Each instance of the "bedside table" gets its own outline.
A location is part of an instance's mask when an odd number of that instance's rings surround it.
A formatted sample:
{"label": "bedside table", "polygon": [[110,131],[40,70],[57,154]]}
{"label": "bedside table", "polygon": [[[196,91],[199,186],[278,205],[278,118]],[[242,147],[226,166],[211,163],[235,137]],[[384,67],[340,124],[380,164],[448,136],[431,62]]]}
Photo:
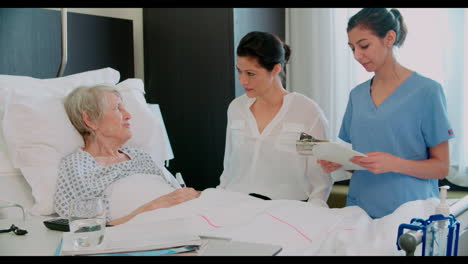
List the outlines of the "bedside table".
{"label": "bedside table", "polygon": [[0,234],[0,256],[53,256],[62,237],[62,232],[50,230],[44,226],[43,221],[52,218],[48,217],[27,216],[26,220],[16,218],[0,219],[0,229],[8,229],[13,224],[28,231],[28,233],[24,235],[16,235],[12,232]]}

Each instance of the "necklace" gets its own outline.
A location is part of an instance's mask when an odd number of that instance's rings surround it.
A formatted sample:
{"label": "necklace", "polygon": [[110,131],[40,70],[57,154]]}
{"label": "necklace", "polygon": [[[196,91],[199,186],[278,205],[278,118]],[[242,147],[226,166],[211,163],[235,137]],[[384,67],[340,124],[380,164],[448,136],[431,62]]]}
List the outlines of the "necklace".
{"label": "necklace", "polygon": [[120,151],[114,156],[115,155],[103,156],[94,156],[93,158],[99,163],[105,164],[108,165],[120,162],[125,161],[129,159],[124,153],[121,153]]}
{"label": "necklace", "polygon": [[110,160],[121,159],[123,156],[123,154],[119,153],[118,152],[117,156],[97,156],[94,158],[107,159],[112,159]]}

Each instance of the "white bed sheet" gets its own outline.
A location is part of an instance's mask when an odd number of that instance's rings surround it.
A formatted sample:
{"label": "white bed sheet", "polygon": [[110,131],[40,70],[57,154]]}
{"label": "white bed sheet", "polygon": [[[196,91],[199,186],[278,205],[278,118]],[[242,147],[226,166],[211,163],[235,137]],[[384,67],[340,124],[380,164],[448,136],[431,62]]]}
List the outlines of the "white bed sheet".
{"label": "white bed sheet", "polygon": [[226,237],[239,241],[275,244],[284,247],[278,255],[404,255],[405,251],[398,251],[396,247],[396,241],[398,226],[403,223],[409,223],[411,219],[416,217],[426,219],[433,213],[439,199],[434,198],[406,203],[389,216],[374,220],[368,217],[365,211],[356,206],[341,208],[330,209],[325,203],[318,201],[306,203],[298,201],[284,200],[265,201],[243,194],[217,189],[206,189],[199,198],[168,208],[160,209],[139,215],[127,223],[127,225],[152,223],[156,225],[158,221],[184,218],[187,224],[185,228],[196,235],[222,237]]}

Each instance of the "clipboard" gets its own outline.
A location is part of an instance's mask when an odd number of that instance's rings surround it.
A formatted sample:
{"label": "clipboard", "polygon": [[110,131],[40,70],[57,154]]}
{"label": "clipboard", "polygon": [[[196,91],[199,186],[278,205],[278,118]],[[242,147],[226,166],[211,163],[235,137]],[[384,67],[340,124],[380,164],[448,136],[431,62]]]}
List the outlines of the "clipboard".
{"label": "clipboard", "polygon": [[309,135],[305,133],[301,133],[300,139],[296,141],[296,150],[299,154],[309,156],[313,156],[317,158],[317,159],[330,161],[344,165],[341,169],[348,170],[364,170],[366,169],[350,161],[353,156],[358,156],[367,157],[365,154],[358,152],[347,147],[341,144],[324,140],[318,140]]}

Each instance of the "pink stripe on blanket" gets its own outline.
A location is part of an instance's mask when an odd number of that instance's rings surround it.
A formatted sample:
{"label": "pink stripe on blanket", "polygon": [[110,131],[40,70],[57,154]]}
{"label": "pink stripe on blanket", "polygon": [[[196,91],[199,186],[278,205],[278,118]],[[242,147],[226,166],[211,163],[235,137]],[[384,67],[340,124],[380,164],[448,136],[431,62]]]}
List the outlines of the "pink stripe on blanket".
{"label": "pink stripe on blanket", "polygon": [[310,242],[312,242],[312,240],[299,230],[299,229],[292,225],[272,215],[268,213],[268,215],[269,215],[279,221],[286,224],[291,227],[302,236],[308,240]]}
{"label": "pink stripe on blanket", "polygon": [[219,228],[223,226],[214,225],[206,216],[199,214],[197,215],[201,217],[205,220],[206,220],[209,225],[213,227],[218,228]]}

